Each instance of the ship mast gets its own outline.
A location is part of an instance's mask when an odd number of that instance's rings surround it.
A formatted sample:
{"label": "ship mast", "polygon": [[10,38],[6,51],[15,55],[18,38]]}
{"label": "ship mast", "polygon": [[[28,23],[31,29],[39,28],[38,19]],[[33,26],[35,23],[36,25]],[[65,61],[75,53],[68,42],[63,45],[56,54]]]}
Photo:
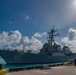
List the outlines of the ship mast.
{"label": "ship mast", "polygon": [[52,28],[50,32],[48,32],[49,36],[48,38],[48,42],[52,47],[53,43],[55,43],[54,38],[55,37],[59,35],[60,34],[54,34],[57,30],[54,29],[54,27],[53,25],[53,30]]}

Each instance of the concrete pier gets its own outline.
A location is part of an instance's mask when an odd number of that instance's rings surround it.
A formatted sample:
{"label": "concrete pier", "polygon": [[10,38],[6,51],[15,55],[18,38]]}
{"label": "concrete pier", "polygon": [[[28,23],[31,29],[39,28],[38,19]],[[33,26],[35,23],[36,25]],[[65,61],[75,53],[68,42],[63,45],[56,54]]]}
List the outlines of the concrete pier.
{"label": "concrete pier", "polygon": [[26,70],[19,71],[13,72],[8,73],[7,75],[76,75],[76,67],[72,66],[59,66],[55,67],[51,67],[51,69],[41,69],[40,71],[40,69]]}

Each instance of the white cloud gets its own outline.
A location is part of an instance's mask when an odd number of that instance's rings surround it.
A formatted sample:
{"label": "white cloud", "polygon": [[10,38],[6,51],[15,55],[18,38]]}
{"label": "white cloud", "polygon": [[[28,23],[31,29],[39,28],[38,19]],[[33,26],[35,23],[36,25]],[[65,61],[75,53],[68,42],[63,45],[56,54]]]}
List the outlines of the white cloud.
{"label": "white cloud", "polygon": [[28,14],[24,13],[23,14],[24,20],[27,21],[25,20],[30,20],[31,18]]}
{"label": "white cloud", "polygon": [[30,40],[28,37],[24,37],[22,40],[22,42],[24,46],[24,50],[31,50],[33,52],[39,52],[42,47],[42,45],[43,45],[41,41],[36,38],[32,36],[32,38]]}
{"label": "white cloud", "polygon": [[0,34],[0,45],[2,49],[2,46],[6,44],[7,41],[5,40],[8,39],[8,33],[4,31],[4,32]]}
{"label": "white cloud", "polygon": [[42,37],[41,34],[37,33],[36,33],[32,36],[40,38]]}
{"label": "white cloud", "polygon": [[0,48],[4,48],[7,49],[8,48],[12,50],[12,49],[25,50],[23,51],[27,52],[27,50],[31,50],[33,52],[39,52],[42,47],[43,43],[42,45],[42,42],[33,36],[29,39],[27,36],[22,36],[22,34],[17,30],[13,31],[12,30],[10,35],[9,33],[4,31],[4,32],[0,34]]}
{"label": "white cloud", "polygon": [[30,41],[28,37],[26,35],[24,38],[23,36],[22,42],[25,46],[26,45],[30,44]]}
{"label": "white cloud", "polygon": [[76,52],[76,29],[70,28],[68,32],[68,35],[66,37],[62,38],[62,42],[66,45],[70,47],[70,49],[74,52]]}
{"label": "white cloud", "polygon": [[25,18],[25,20],[27,20],[31,19],[29,15],[26,15]]}
{"label": "white cloud", "polygon": [[[6,32],[2,32],[4,33],[0,34],[0,44],[2,42],[4,44],[10,44],[12,42],[13,44],[13,41],[16,42],[17,37],[18,39],[17,35],[19,34],[14,34],[14,33],[10,35]],[[18,41],[18,40],[17,39],[17,41]]]}
{"label": "white cloud", "polygon": [[14,41],[13,40],[15,41],[13,42],[19,43],[20,42],[22,37],[21,33],[17,30],[15,31],[11,31],[13,34],[9,36],[10,40]]}
{"label": "white cloud", "polygon": [[12,31],[11,35],[10,35],[6,32],[4,30],[4,32],[0,34],[0,44],[1,48],[5,46],[10,46],[14,44],[18,44],[21,40],[22,36],[20,32],[17,30],[16,31]]}
{"label": "white cloud", "polygon": [[23,50],[23,46],[24,48],[23,44],[21,44],[12,49]]}
{"label": "white cloud", "polygon": [[41,38],[47,36],[47,32],[39,33],[38,32],[33,35],[33,36],[37,38]]}
{"label": "white cloud", "polygon": [[75,40],[76,38],[76,30],[72,28],[70,28],[68,34],[69,32],[68,36],[69,40]]}

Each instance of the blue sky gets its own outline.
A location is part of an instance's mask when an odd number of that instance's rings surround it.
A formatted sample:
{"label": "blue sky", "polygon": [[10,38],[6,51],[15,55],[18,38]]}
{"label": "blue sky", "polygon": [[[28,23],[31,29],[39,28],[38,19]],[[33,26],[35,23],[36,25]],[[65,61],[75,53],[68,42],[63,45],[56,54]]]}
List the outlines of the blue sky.
{"label": "blue sky", "polygon": [[26,50],[24,51],[28,50],[32,50],[39,51],[42,47],[44,42],[46,42],[48,36],[47,36],[46,32],[50,31],[53,25],[54,25],[57,30],[58,28],[58,33],[60,33],[60,37],[55,38],[57,43],[59,43],[59,44],[64,46],[65,45],[69,46],[72,51],[76,52],[76,21],[76,0],[0,0],[0,48],[4,48],[7,49],[7,48],[11,49]]}
{"label": "blue sky", "polygon": [[76,11],[76,7],[75,4],[74,4],[76,0],[0,0],[0,33],[2,33],[4,31],[8,32],[9,31],[19,30],[22,34],[23,35],[32,36],[34,33],[39,32],[40,32],[40,33],[49,31],[52,27],[54,24],[55,26],[55,28],[59,30],[58,31],[61,35],[61,37],[63,37],[67,35],[68,33],[69,28],[76,28],[76,13],[75,15]]}

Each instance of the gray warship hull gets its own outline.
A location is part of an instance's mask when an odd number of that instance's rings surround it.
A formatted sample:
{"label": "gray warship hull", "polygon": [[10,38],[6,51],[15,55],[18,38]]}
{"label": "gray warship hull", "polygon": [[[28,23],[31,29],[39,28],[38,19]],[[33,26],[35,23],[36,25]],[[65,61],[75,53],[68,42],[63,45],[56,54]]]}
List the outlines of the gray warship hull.
{"label": "gray warship hull", "polygon": [[64,62],[70,61],[71,59],[75,59],[76,56],[71,56],[73,55],[69,56],[56,56],[46,55],[41,53],[37,54],[31,53],[27,53],[14,51],[10,51],[6,50],[8,51],[4,50],[0,50],[0,56],[4,59],[7,64],[47,64],[51,63],[49,64],[53,63]]}

